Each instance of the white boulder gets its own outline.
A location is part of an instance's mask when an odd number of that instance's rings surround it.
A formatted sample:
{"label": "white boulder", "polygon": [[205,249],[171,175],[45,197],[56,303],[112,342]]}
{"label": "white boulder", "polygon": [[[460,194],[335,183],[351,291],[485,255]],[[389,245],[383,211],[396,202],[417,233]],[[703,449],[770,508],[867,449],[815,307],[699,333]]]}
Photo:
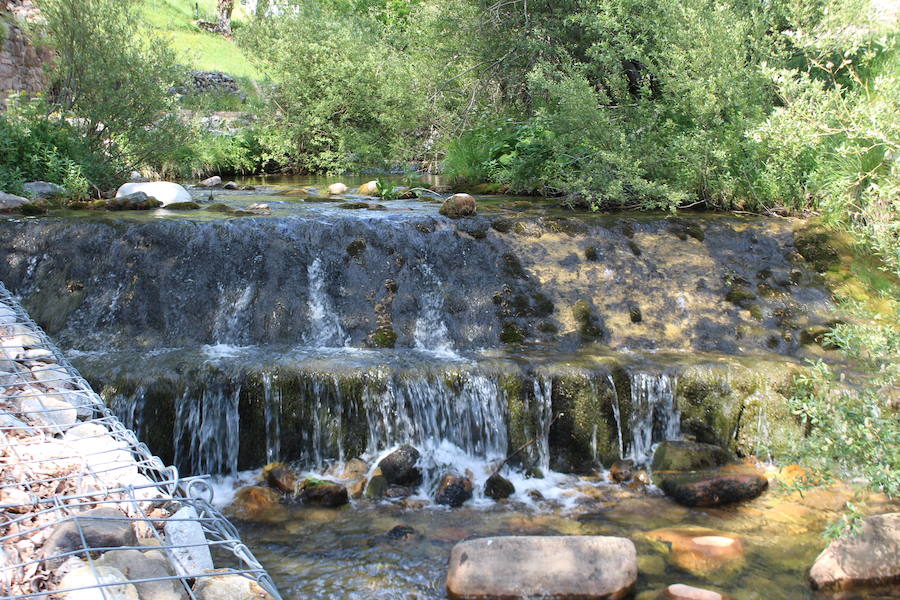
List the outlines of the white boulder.
{"label": "white boulder", "polygon": [[124,184],[117,190],[116,195],[117,198],[139,192],[143,192],[149,196],[155,198],[164,206],[174,203],[181,202],[191,202],[192,198],[189,192],[182,186],[178,184],[170,182],[156,181],[158,182],[132,182]]}

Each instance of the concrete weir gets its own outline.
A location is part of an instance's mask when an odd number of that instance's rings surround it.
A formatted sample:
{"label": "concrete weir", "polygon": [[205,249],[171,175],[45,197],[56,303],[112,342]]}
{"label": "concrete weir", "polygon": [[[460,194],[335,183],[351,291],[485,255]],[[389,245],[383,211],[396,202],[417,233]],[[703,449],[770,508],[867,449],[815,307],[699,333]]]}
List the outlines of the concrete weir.
{"label": "concrete weir", "polygon": [[167,466],[110,412],[99,397],[0,282],[0,597],[27,598],[166,600],[227,598],[281,600],[272,579],[243,543],[233,526],[211,504],[213,492],[202,477],[181,478],[176,467]]}

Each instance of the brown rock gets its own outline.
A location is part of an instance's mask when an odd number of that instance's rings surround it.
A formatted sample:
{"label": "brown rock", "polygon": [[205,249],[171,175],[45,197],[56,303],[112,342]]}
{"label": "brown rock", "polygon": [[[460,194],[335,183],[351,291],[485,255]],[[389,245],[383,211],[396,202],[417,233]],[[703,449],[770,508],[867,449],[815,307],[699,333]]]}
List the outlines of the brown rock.
{"label": "brown rock", "polygon": [[461,542],[452,549],[447,580],[447,590],[450,600],[492,600],[552,598],[556,600],[619,600],[627,597],[633,590],[637,576],[636,550],[632,542],[624,538],[595,536],[510,536],[483,538]]}
{"label": "brown rock", "polygon": [[459,507],[472,497],[473,487],[472,481],[467,477],[460,476],[453,473],[447,473],[442,477],[435,495],[435,503],[445,505],[452,507]]}
{"label": "brown rock", "polygon": [[227,510],[228,514],[238,519],[250,521],[266,521],[282,511],[281,501],[283,496],[273,488],[258,486],[245,486],[237,491],[234,500]]}
{"label": "brown rock", "polygon": [[610,477],[616,482],[620,483],[628,481],[632,478],[634,470],[634,462],[631,460],[618,460],[611,465],[610,470]]}
{"label": "brown rock", "polygon": [[439,210],[440,214],[452,218],[457,218],[475,215],[477,210],[475,198],[468,194],[455,194],[446,199]]}
{"label": "brown rock", "polygon": [[349,503],[349,496],[346,488],[339,484],[327,482],[323,482],[312,485],[306,485],[303,489],[300,495],[300,499],[303,504],[328,508],[336,508]]}
{"label": "brown rock", "polygon": [[377,181],[369,181],[369,182],[362,184],[357,191],[357,194],[363,196],[375,196],[377,193]]}
{"label": "brown rock", "polygon": [[810,571],[809,578],[814,589],[831,590],[842,590],[859,586],[895,583],[900,582],[900,513],[890,513],[866,518],[863,522],[861,531],[858,535],[841,538],[832,542],[816,559]]}
{"label": "brown rock", "polygon": [[661,543],[667,547],[672,561],[676,566],[695,574],[704,575],[724,569],[735,569],[743,566],[744,544],[742,540],[730,534],[713,530],[694,528],[669,528],[651,531],[644,535],[651,540]]}
{"label": "brown rock", "polygon": [[299,479],[298,475],[283,463],[271,463],[263,468],[262,475],[263,479],[272,487],[286,493],[294,493]]}
{"label": "brown rock", "polygon": [[689,506],[715,506],[752,499],[757,497],[768,488],[768,481],[764,476],[745,474],[735,474],[711,471],[686,474],[679,474],[667,475],[663,477],[661,487],[665,493],[679,503]]}

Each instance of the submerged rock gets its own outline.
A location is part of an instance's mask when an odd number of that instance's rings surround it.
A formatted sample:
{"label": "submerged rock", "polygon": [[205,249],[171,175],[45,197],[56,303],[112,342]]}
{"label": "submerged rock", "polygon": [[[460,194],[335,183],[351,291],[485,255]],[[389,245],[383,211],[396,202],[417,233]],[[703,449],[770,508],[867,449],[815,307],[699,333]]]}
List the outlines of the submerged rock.
{"label": "submerged rock", "polygon": [[439,484],[434,498],[436,503],[453,507],[457,507],[461,506],[473,496],[473,483],[469,478],[453,473],[447,473],[442,478]]}
{"label": "submerged rock", "polygon": [[660,443],[654,453],[651,467],[653,471],[688,471],[711,468],[726,464],[730,459],[728,453],[720,447],[708,444],[686,441],[665,441]]}
{"label": "submerged rock", "polygon": [[817,557],[810,571],[809,576],[812,587],[819,590],[841,590],[860,586],[896,583],[900,582],[900,513],[891,513],[864,518],[860,533],[835,540]]}
{"label": "submerged rock", "polygon": [[107,210],[147,210],[160,206],[161,202],[141,191],[138,191],[133,193],[100,201]]}
{"label": "submerged rock", "polygon": [[237,190],[241,189],[239,185],[235,182],[233,181],[229,181],[223,185],[223,189],[228,190]]}
{"label": "submerged rock", "polygon": [[383,498],[388,487],[388,483],[380,468],[376,468],[366,485],[364,493],[365,497],[371,499],[378,499]]}
{"label": "submerged rock", "polygon": [[165,206],[166,209],[171,210],[197,210],[201,208],[197,203],[192,201],[186,202],[177,202],[171,203]]}
{"label": "submerged rock", "polygon": [[245,486],[237,491],[234,500],[227,510],[229,515],[241,520],[254,521],[265,520],[270,517],[281,508],[280,504],[282,496],[279,492],[271,488],[259,486]]}
{"label": "submerged rock", "polygon": [[171,182],[158,181],[154,182],[132,182],[124,184],[118,188],[115,197],[117,198],[131,194],[135,192],[143,192],[149,196],[155,198],[164,206],[178,202],[191,202],[192,198],[189,192],[183,186]]}
{"label": "submerged rock", "polygon": [[681,584],[675,584],[667,587],[662,597],[668,600],[728,600],[727,597],[717,592],[712,591]]}
{"label": "submerged rock", "polygon": [[487,480],[485,484],[485,495],[495,500],[502,500],[507,498],[515,493],[515,487],[513,483],[498,473],[493,473]]}
{"label": "submerged rock", "polygon": [[378,465],[388,484],[403,486],[419,486],[422,481],[422,474],[417,464],[421,455],[417,449],[409,445],[403,445],[383,459]]}
{"label": "submerged rock", "polygon": [[633,591],[637,576],[636,550],[632,542],[624,538],[595,536],[510,536],[484,538],[460,542],[452,549],[447,580],[447,592],[451,600],[495,600],[514,598],[553,598],[557,600],[623,599]]}
{"label": "submerged rock", "polygon": [[711,471],[668,475],[662,478],[661,487],[665,493],[679,503],[689,506],[699,506],[708,507],[748,500],[758,497],[768,488],[768,480],[760,475]]}
{"label": "submerged rock", "polygon": [[457,218],[475,215],[477,210],[476,202],[474,198],[467,194],[454,194],[445,200],[439,211],[440,214],[451,218]]}
{"label": "submerged rock", "polygon": [[727,533],[706,529],[678,528],[667,528],[650,531],[644,535],[652,541],[660,543],[670,556],[670,561],[683,570],[699,575],[705,575],[725,569],[736,569],[743,565],[744,551],[744,542],[736,536]]}

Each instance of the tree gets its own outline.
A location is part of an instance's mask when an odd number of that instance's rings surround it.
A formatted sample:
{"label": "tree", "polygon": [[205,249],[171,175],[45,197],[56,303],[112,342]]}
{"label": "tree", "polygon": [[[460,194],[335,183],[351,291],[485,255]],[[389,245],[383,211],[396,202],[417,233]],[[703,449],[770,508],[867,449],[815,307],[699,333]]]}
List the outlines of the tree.
{"label": "tree", "polygon": [[231,20],[234,4],[234,0],[218,0],[217,9],[217,20],[216,29],[223,34],[227,35],[231,35],[232,31],[231,26]]}

